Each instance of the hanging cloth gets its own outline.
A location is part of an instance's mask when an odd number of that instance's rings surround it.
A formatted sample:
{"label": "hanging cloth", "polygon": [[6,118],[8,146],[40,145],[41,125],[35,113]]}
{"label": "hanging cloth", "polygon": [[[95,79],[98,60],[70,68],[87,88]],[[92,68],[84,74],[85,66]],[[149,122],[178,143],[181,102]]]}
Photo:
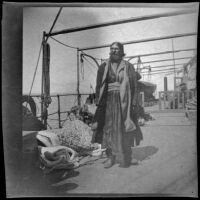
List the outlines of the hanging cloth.
{"label": "hanging cloth", "polygon": [[48,43],[44,42],[43,45],[43,72],[44,84],[43,88],[44,86],[44,102],[46,106],[47,108],[52,101],[50,95],[50,77],[49,73],[50,59],[50,45]]}

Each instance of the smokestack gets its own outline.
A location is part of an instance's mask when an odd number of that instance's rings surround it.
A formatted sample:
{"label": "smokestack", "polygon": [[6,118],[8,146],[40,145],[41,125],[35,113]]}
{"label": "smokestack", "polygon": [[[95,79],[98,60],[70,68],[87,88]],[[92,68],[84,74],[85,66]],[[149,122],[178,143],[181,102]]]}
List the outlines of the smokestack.
{"label": "smokestack", "polygon": [[167,77],[164,77],[164,91],[167,91],[168,90]]}

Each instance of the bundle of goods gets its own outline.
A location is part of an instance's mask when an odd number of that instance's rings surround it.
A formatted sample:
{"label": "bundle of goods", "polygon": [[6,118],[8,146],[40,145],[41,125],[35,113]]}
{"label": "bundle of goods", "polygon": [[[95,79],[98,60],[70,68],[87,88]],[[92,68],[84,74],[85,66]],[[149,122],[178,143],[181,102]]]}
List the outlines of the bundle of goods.
{"label": "bundle of goods", "polygon": [[43,169],[45,173],[49,173],[55,169],[72,169],[79,166],[78,160],[78,156],[77,152],[70,148],[65,146],[60,145],[59,139],[56,134],[45,130],[43,131],[39,131],[36,137],[38,145],[38,149],[40,161],[40,168]]}
{"label": "bundle of goods", "polygon": [[39,131],[36,137],[38,145],[38,149],[41,163],[41,167],[44,171],[48,173],[55,169],[71,169],[79,167],[79,163],[80,159],[84,156],[90,155],[91,156],[101,156],[105,149],[102,149],[100,144],[94,143],[95,144],[90,143],[91,137],[87,138],[88,137],[85,133],[85,138],[84,140],[83,135],[77,135],[81,133],[77,133],[73,128],[74,132],[72,131],[69,135],[69,128],[68,130],[64,129],[56,129],[54,130],[47,130]]}

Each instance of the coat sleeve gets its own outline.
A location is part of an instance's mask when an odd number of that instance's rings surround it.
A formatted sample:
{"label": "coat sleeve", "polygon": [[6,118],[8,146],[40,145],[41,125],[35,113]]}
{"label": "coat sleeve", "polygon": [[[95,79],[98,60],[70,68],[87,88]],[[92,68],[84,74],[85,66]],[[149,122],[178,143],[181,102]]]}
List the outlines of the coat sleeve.
{"label": "coat sleeve", "polygon": [[[103,63],[102,66],[101,64],[97,72],[96,83],[96,90],[95,99],[96,103],[100,101],[98,101],[99,99],[99,94],[101,86],[103,76],[104,68],[106,64],[107,63]],[[97,105],[97,107],[93,120],[93,122],[97,122],[95,121],[99,122],[101,119],[102,112],[101,114],[102,107],[101,109],[100,106],[101,105]]]}
{"label": "coat sleeve", "polygon": [[99,69],[98,67],[96,82],[96,102],[98,102],[100,89],[102,81],[103,76],[104,68],[106,64],[107,63],[102,63],[104,64],[100,65]]}
{"label": "coat sleeve", "polygon": [[132,95],[131,94],[132,98],[132,105],[135,106],[137,105],[138,95],[139,90],[138,89],[137,78],[137,74],[135,70],[133,65],[130,63],[129,64],[129,76],[130,84]]}

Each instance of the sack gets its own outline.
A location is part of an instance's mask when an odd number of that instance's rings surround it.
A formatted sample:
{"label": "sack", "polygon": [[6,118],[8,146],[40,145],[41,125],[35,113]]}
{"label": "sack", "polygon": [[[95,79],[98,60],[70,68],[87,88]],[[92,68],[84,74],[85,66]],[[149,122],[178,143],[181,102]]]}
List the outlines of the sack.
{"label": "sack", "polygon": [[[64,146],[56,146],[54,147],[40,147],[40,160],[44,167],[54,169],[71,169],[75,166],[77,166],[77,161],[76,156],[77,158],[77,153],[72,149],[68,147]],[[44,155],[52,155],[61,150],[67,150],[64,152],[66,152],[65,156],[63,155],[59,155],[57,160],[53,160],[49,159],[50,158]],[[46,154],[47,153],[49,154]]]}
{"label": "sack", "polygon": [[36,134],[36,139],[47,147],[57,146],[61,145],[58,137],[55,133],[48,131],[44,130],[46,131],[39,131],[37,135]]}

